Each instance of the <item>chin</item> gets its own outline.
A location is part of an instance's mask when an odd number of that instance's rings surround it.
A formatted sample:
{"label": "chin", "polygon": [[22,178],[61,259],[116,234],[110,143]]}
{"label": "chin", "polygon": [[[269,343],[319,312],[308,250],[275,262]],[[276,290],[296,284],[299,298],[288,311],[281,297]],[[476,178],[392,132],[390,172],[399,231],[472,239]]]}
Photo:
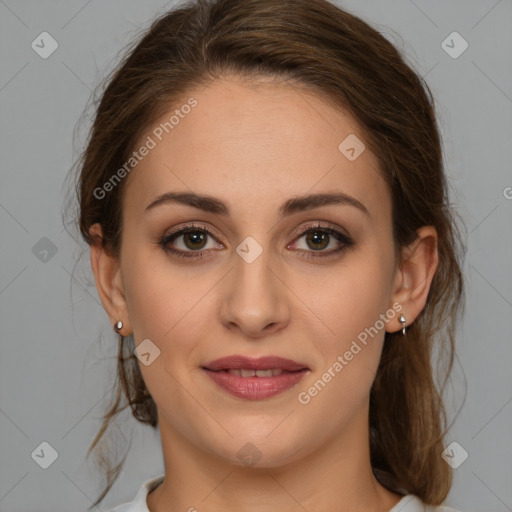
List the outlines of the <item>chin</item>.
{"label": "chin", "polygon": [[[248,429],[244,431],[232,432],[233,436],[223,442],[212,444],[212,438],[208,439],[209,449],[230,464],[242,467],[263,469],[281,467],[296,461],[300,453],[304,453],[304,439],[293,439],[292,432],[271,432],[272,429],[265,429],[265,431]],[[276,422],[273,426],[275,429]]]}

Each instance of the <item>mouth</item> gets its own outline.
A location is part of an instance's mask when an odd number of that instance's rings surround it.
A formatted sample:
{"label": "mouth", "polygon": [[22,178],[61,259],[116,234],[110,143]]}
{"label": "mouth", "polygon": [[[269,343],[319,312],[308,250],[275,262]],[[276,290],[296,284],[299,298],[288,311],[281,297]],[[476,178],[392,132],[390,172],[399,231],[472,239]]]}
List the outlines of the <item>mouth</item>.
{"label": "mouth", "polygon": [[259,400],[272,397],[294,387],[310,370],[306,365],[292,360],[273,356],[269,356],[253,359],[237,355],[222,358],[208,363],[201,368],[213,381],[219,388],[237,397],[249,400]]}
{"label": "mouth", "polygon": [[283,370],[280,368],[271,368],[262,370],[244,369],[236,369],[232,369],[218,370],[219,371],[223,371],[233,375],[246,378],[247,377],[271,377],[279,375],[283,373]]}
{"label": "mouth", "polygon": [[257,358],[251,358],[240,355],[233,355],[214,360],[206,364],[203,368],[215,371],[222,370],[252,370],[256,371],[281,370],[289,372],[306,369],[310,370],[305,364],[289,359],[276,356],[268,356]]}

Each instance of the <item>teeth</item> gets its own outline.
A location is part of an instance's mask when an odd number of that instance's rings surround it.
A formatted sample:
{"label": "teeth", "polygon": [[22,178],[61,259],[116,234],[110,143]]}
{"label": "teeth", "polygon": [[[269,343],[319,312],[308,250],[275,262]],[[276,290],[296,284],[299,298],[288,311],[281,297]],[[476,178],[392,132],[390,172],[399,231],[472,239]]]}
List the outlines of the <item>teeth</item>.
{"label": "teeth", "polygon": [[267,369],[269,370],[258,370],[256,371],[256,375],[259,377],[271,377],[273,374],[273,370],[271,369]]}
{"label": "teeth", "polygon": [[243,377],[255,377],[253,376],[262,377],[270,377],[282,374],[282,369],[278,368],[273,369],[258,370],[248,369],[231,369],[225,370],[230,374]]}

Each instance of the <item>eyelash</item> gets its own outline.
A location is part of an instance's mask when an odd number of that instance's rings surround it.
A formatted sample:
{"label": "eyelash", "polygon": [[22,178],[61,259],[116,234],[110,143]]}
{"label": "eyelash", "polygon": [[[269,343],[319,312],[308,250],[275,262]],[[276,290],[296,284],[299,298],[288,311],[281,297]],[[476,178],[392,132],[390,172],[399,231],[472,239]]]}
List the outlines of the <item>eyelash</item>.
{"label": "eyelash", "polygon": [[[331,236],[341,243],[340,247],[336,249],[328,251],[317,251],[300,249],[297,251],[305,251],[307,254],[303,256],[307,259],[313,259],[329,257],[342,252],[354,245],[353,240],[343,233],[331,227],[317,223],[305,227],[296,237],[297,240],[310,233],[320,232]],[[188,251],[176,250],[168,245],[180,236],[189,233],[193,233],[202,232],[213,238],[215,238],[205,225],[194,224],[192,223],[186,225],[180,229],[164,236],[158,243],[166,253],[185,258],[194,258],[201,259],[210,249],[198,251]]]}

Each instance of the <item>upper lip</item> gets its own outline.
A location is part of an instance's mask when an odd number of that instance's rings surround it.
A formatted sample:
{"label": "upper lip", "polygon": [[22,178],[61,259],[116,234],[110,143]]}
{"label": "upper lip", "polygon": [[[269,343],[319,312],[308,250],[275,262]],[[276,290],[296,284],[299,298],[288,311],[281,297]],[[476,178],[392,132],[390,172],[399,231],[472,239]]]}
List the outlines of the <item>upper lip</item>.
{"label": "upper lip", "polygon": [[251,358],[240,355],[233,355],[214,360],[204,365],[204,368],[215,371],[219,370],[236,369],[248,369],[259,370],[279,368],[285,371],[296,371],[305,369],[309,369],[303,364],[290,359],[283,358],[276,356],[267,356],[256,358]]}

